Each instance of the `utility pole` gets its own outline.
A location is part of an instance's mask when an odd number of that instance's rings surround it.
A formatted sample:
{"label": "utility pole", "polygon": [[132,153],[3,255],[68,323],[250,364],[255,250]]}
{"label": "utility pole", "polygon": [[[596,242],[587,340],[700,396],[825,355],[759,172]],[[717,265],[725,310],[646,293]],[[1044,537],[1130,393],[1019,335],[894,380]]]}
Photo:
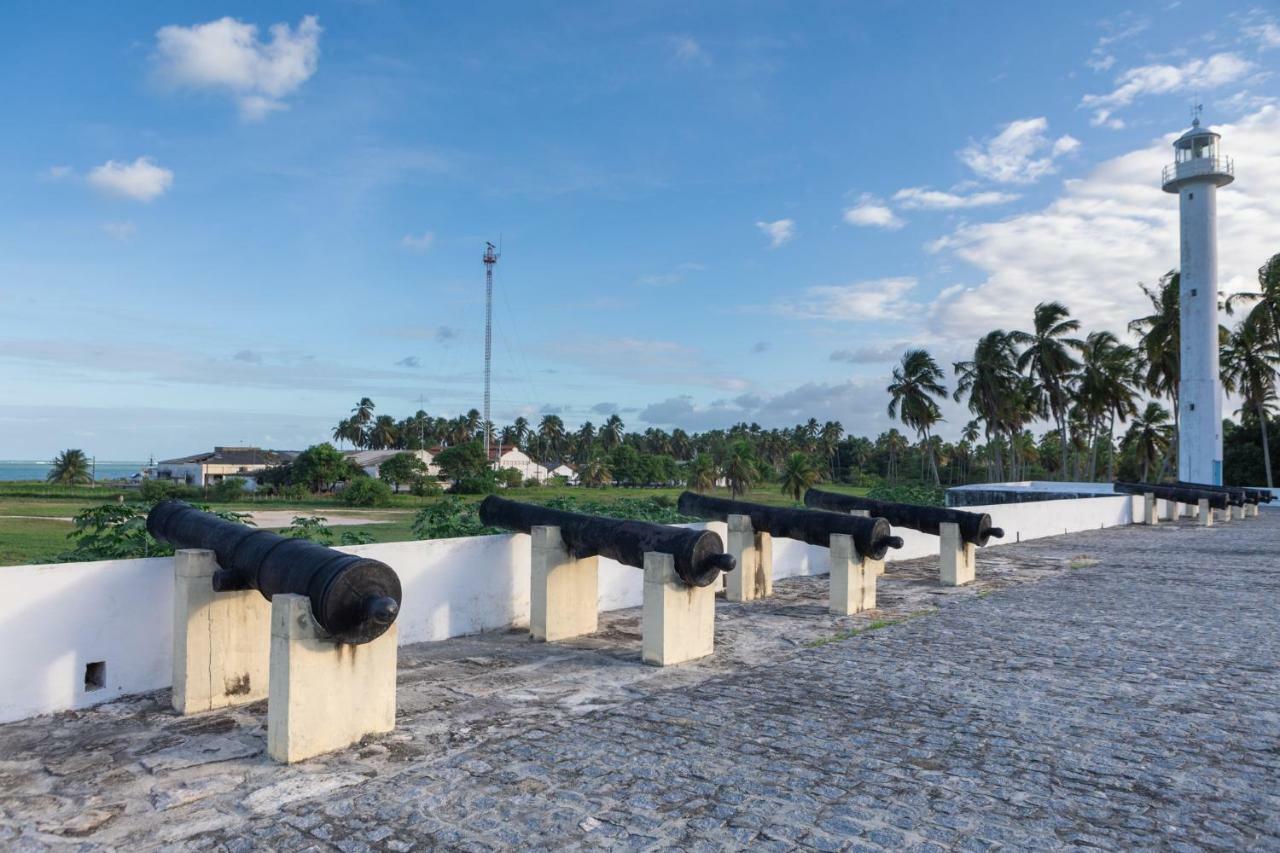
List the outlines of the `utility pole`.
{"label": "utility pole", "polygon": [[485,341],[484,346],[484,388],[482,429],[484,433],[484,448],[487,464],[491,464],[490,453],[490,441],[491,369],[492,320],[493,269],[500,256],[492,242],[486,242],[486,249],[483,257],[486,273]]}

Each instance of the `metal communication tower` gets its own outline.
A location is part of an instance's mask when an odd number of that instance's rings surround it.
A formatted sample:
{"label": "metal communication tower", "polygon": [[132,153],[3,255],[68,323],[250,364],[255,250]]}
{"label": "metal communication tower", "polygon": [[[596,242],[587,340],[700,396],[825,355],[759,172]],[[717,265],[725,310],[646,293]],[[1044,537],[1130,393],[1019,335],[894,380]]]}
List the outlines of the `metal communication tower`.
{"label": "metal communication tower", "polygon": [[491,463],[490,454],[490,442],[491,362],[493,270],[500,256],[491,242],[486,242],[486,248],[483,259],[486,271],[486,299],[485,322],[483,416],[482,428],[484,435],[484,449],[487,463]]}

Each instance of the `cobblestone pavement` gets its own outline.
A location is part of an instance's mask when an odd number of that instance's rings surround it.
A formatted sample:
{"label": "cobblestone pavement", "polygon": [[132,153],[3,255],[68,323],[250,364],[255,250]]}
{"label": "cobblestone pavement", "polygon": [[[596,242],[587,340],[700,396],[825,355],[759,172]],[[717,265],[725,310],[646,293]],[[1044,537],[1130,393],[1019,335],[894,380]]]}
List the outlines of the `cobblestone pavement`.
{"label": "cobblestone pavement", "polygon": [[638,611],[608,614],[598,635],[573,644],[537,645],[516,631],[402,648],[397,732],[292,768],[273,765],[264,758],[264,706],[179,718],[167,709],[168,692],[0,727],[0,849],[184,846],[225,849],[627,848],[1057,848],[1280,848],[1280,612],[1280,511],[1261,516],[1205,530],[1190,524],[1115,528],[980,551],[978,585],[954,592],[936,586],[936,561],[890,564],[876,613],[841,619],[825,614],[826,578],[782,580],[772,602],[717,606],[717,656],[696,664],[659,671],[638,663]]}

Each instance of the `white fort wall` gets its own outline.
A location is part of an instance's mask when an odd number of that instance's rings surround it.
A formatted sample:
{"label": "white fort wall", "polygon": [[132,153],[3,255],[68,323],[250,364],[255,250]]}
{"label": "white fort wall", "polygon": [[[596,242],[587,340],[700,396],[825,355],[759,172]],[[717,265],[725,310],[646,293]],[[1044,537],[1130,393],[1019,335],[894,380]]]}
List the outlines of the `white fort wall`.
{"label": "white fort wall", "polygon": [[[167,688],[171,681],[173,571],[171,557],[0,568],[0,722],[99,704],[123,695]],[[339,549],[382,560],[396,569],[405,590],[398,635],[402,644],[441,640],[491,629],[528,626],[530,599],[530,544],[526,534],[504,535],[355,546]],[[1141,510],[1141,498],[1113,496],[967,508],[971,511],[990,512],[996,525],[1006,529],[1004,543],[1130,523]],[[607,611],[640,605],[643,592],[643,571],[600,559],[599,606]],[[775,578],[827,573],[827,549],[790,540],[774,539]],[[905,541],[905,548],[891,553],[891,559],[903,560],[937,555],[938,537],[895,528]],[[105,663],[105,686],[86,690],[86,666]],[[706,525],[726,537],[724,523]]]}

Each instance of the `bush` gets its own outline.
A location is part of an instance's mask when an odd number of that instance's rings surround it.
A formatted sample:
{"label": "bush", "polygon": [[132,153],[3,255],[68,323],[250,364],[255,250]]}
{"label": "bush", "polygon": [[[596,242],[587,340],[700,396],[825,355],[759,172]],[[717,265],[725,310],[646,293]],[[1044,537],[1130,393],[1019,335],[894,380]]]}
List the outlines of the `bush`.
{"label": "bush", "polygon": [[871,489],[868,494],[869,499],[909,504],[935,506],[945,506],[945,489],[931,485],[915,484],[901,485],[890,486],[881,485]]}
{"label": "bush", "polygon": [[214,484],[209,490],[209,498],[221,502],[231,502],[244,497],[246,480],[238,477],[228,477]]}
{"label": "bush", "polygon": [[437,496],[443,494],[443,490],[436,479],[423,477],[417,480],[411,485],[410,490],[412,495],[420,497],[428,497]]}
{"label": "bush", "polygon": [[384,506],[390,503],[392,495],[391,487],[380,480],[365,477],[350,482],[342,492],[341,497],[344,503],[350,506],[359,506],[363,507]]}
{"label": "bush", "polygon": [[147,503],[155,503],[163,500],[172,499],[190,500],[201,497],[199,489],[179,481],[152,479],[144,480],[139,490],[140,498]]}
{"label": "bush", "polygon": [[535,478],[531,477],[524,480],[523,485],[526,488],[537,488],[542,485],[540,481]]}
{"label": "bush", "polygon": [[452,496],[444,499],[425,508],[418,513],[412,525],[412,532],[417,539],[430,539],[464,537],[500,533],[504,531],[486,527],[479,520],[477,505]]}
{"label": "bush", "polygon": [[450,493],[464,495],[486,495],[496,493],[498,489],[497,483],[493,472],[486,472],[480,475],[464,477],[456,481],[450,489]]}
{"label": "bush", "polygon": [[510,488],[516,488],[522,485],[523,479],[519,470],[512,468],[503,468],[498,471],[496,475],[497,482],[501,485]]}

